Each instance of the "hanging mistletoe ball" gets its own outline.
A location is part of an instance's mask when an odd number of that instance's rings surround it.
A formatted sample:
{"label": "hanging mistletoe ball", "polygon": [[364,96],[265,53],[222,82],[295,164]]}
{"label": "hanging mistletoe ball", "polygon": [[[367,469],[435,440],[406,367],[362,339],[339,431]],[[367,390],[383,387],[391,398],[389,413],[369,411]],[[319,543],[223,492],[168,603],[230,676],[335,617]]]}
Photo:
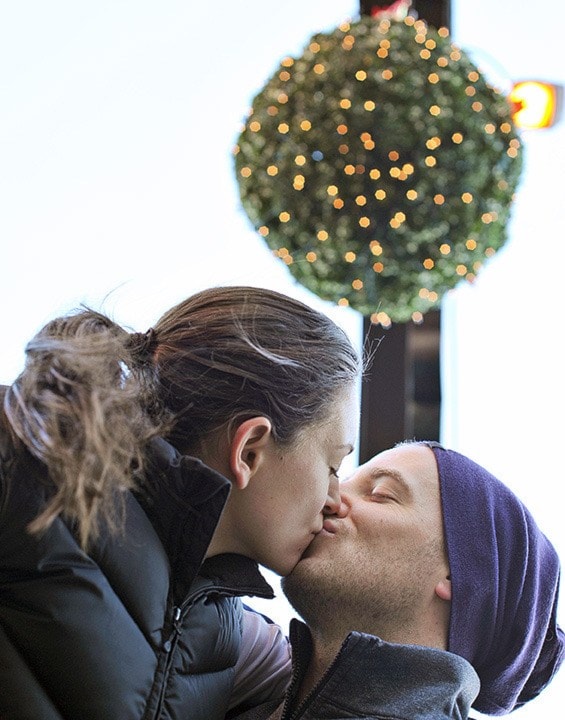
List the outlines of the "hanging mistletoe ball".
{"label": "hanging mistletoe ball", "polygon": [[297,280],[324,299],[347,305],[383,324],[419,319],[462,279],[472,280],[483,263],[503,245],[513,197],[520,177],[523,156],[507,98],[490,86],[469,57],[452,43],[445,28],[436,29],[411,17],[396,21],[365,18],[313,36],[299,58],[287,57],[253,100],[253,107],[235,147],[235,165],[242,206],[256,229]]}

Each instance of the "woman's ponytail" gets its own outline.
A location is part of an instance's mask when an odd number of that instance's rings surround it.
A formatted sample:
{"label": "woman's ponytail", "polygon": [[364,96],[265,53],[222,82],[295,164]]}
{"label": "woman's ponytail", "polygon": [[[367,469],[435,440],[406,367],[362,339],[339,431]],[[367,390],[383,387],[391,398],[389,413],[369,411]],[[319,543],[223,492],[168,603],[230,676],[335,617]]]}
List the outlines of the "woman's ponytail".
{"label": "woman's ponytail", "polygon": [[151,395],[150,351],[146,336],[136,333],[131,335],[104,315],[90,310],[82,310],[75,314],[54,320],[46,325],[26,347],[26,367],[5,395],[5,412],[13,432],[32,454],[47,466],[53,491],[44,509],[29,527],[31,532],[41,532],[48,528],[56,517],[61,515],[75,524],[83,548],[96,537],[102,523],[113,530],[119,526],[124,491],[134,486],[136,473],[143,465],[144,450],[149,439],[160,431],[159,416],[153,401],[146,404]]}

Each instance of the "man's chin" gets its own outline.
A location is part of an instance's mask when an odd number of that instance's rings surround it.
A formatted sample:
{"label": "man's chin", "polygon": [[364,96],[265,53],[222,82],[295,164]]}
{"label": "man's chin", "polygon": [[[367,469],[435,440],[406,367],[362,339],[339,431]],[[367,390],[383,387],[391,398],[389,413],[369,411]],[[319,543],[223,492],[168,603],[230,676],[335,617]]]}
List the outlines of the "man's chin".
{"label": "man's chin", "polygon": [[289,602],[298,613],[302,614],[303,597],[310,592],[308,576],[303,573],[305,562],[306,561],[302,560],[297,563],[292,572],[281,579],[281,588]]}
{"label": "man's chin", "polygon": [[328,582],[328,574],[331,574],[333,584],[333,573],[329,573],[329,569],[324,562],[320,562],[317,557],[306,554],[296,565],[290,574],[281,579],[281,588],[290,604],[302,619],[311,627],[316,627],[320,620],[319,615],[326,603],[327,596],[333,594],[327,590]]}
{"label": "man's chin", "polygon": [[321,559],[314,549],[308,548],[303,554],[290,573],[284,576],[281,580],[281,585],[283,588],[288,587],[296,588],[315,584],[317,575],[322,566],[320,563]]}
{"label": "man's chin", "polygon": [[303,581],[304,577],[304,571],[305,567],[308,563],[309,558],[303,555],[294,566],[290,572],[281,577],[281,586],[284,590],[285,585],[295,585]]}

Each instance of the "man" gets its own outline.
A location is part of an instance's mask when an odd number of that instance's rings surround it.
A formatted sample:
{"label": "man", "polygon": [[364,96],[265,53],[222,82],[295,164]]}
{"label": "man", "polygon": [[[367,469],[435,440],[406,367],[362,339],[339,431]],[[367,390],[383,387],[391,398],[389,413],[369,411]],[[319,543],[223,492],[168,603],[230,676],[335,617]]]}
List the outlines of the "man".
{"label": "man", "polygon": [[349,718],[419,720],[466,719],[471,707],[490,715],[505,715],[535,697],[549,683],[565,656],[565,636],[556,621],[559,563],[555,551],[524,506],[509,489],[476,463],[435,443],[406,443],[375,456],[342,485],[342,504],[338,513],[326,519],[324,527],[283,585],[283,590],[308,627],[294,619],[291,626],[294,673],[285,703],[271,715],[257,712],[248,716],[301,720]]}

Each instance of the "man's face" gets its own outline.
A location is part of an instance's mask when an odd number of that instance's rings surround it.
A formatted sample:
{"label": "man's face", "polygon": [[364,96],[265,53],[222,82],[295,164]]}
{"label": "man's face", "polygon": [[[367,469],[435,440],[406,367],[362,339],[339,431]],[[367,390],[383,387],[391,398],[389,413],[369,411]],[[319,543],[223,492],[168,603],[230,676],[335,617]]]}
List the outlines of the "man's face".
{"label": "man's face", "polygon": [[283,581],[283,588],[290,601],[308,624],[313,628],[334,622],[349,623],[348,629],[376,633],[390,641],[409,642],[409,639],[398,638],[397,628],[406,630],[430,617],[430,608],[437,602],[436,585],[449,575],[445,550],[438,473],[433,451],[425,445],[412,444],[398,447],[381,453],[360,468],[341,487],[343,506],[339,513],[326,519],[323,530],[318,534],[291,575]]}

